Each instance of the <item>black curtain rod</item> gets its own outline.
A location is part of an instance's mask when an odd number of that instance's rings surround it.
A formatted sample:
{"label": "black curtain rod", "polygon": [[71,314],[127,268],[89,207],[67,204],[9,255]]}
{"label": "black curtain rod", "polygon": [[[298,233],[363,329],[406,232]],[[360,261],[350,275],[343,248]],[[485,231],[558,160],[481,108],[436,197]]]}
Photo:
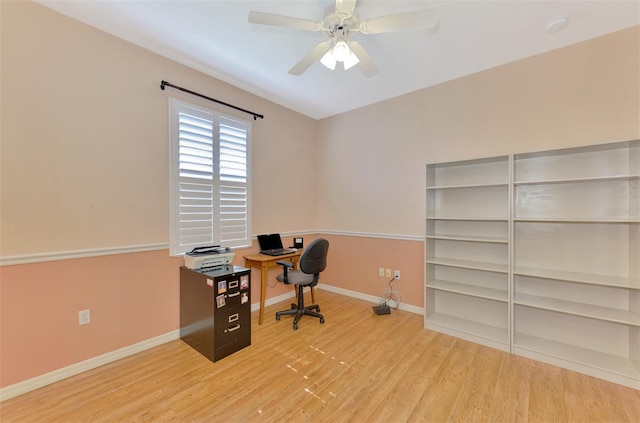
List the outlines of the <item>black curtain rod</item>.
{"label": "black curtain rod", "polygon": [[160,87],[163,91],[165,88],[165,86],[168,86],[190,94],[203,98],[207,100],[215,102],[223,105],[243,112],[252,115],[255,121],[258,117],[262,119],[264,118],[264,115],[253,112],[230,104],[207,96],[201,94],[175,85],[163,80]]}

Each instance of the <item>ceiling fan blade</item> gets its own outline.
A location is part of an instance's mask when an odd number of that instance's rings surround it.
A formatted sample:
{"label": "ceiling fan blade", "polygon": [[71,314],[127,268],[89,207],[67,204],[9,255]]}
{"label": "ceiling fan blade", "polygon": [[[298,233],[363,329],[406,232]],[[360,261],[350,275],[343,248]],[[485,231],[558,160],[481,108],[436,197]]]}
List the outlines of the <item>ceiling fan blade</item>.
{"label": "ceiling fan blade", "polygon": [[248,17],[249,24],[250,23],[275,26],[312,31],[318,31],[322,30],[322,23],[308,20],[280,15],[266,13],[253,11],[250,11]]}
{"label": "ceiling fan blade", "polygon": [[356,0],[336,0],[335,10],[337,16],[341,18],[346,19],[350,18],[353,14],[356,4]]}
{"label": "ceiling fan blade", "polygon": [[412,12],[390,15],[367,20],[360,23],[360,31],[365,34],[370,34],[417,29],[427,29],[435,27],[438,21],[437,12],[436,8],[431,8]]}
{"label": "ceiling fan blade", "polygon": [[295,65],[290,69],[288,73],[294,75],[300,75],[306,71],[311,65],[317,61],[329,50],[331,46],[330,42],[322,42],[317,45],[308,53]]}
{"label": "ceiling fan blade", "polygon": [[363,48],[359,43],[355,41],[350,41],[350,47],[353,52],[359,60],[358,66],[366,77],[369,78],[377,74],[380,70]]}

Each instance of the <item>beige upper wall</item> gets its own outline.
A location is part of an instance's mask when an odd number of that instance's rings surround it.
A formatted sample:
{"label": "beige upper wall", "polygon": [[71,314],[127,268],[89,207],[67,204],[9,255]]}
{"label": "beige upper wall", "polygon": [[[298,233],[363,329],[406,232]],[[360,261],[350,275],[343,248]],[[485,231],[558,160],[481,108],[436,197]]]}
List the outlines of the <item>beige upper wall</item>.
{"label": "beige upper wall", "polygon": [[[160,91],[159,82],[163,79],[264,114],[266,119],[253,122],[253,232],[327,230],[418,236],[424,232],[424,167],[426,163],[640,138],[639,31],[637,27],[463,78],[317,122],[30,2],[1,2],[2,88],[0,253],[5,256],[168,242],[168,192],[167,97],[174,96],[198,103],[198,99],[170,89]],[[267,174],[292,178],[284,185],[267,182]],[[252,120],[229,109],[219,109],[226,113]]]}
{"label": "beige upper wall", "polygon": [[626,30],[472,75],[321,121],[319,131],[321,189],[318,194],[318,216],[320,229],[421,236],[425,229],[425,163],[450,161],[640,138],[640,27]]}
{"label": "beige upper wall", "polygon": [[[31,2],[1,1],[1,163],[0,255],[5,256],[163,243],[168,243],[168,97],[172,96],[219,110],[224,113],[251,121],[253,137],[253,233],[276,230],[287,231],[316,228],[316,121],[267,101],[78,22]],[[162,79],[265,115],[265,119],[253,121],[252,117],[171,89],[160,91],[159,86]],[[270,184],[264,177],[269,174],[278,177],[296,175],[286,187]],[[295,213],[283,213],[293,194],[297,199]]]}

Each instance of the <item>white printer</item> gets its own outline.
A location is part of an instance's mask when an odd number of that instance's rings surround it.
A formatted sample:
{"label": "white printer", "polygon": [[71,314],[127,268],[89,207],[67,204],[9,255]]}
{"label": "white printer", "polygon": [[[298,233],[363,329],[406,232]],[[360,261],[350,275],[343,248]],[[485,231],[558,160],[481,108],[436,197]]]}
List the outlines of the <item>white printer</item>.
{"label": "white printer", "polygon": [[195,248],[190,252],[185,253],[184,257],[185,267],[195,270],[205,268],[221,266],[231,264],[235,256],[235,253],[231,251],[231,249],[227,247],[215,246],[209,246],[207,247],[201,247]]}

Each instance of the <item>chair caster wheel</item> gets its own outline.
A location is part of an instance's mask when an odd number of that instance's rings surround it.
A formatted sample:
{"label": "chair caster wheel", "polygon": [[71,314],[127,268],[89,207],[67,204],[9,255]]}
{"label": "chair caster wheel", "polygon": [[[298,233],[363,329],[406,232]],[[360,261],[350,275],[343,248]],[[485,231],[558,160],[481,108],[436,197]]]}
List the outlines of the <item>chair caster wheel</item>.
{"label": "chair caster wheel", "polygon": [[320,321],[321,324],[324,324],[325,322],[324,318],[321,318]]}
{"label": "chair caster wheel", "polygon": [[280,316],[279,315],[275,315],[277,316],[275,317],[278,322],[280,320]]}
{"label": "chair caster wheel", "polygon": [[293,329],[296,330],[298,329],[298,327],[297,323],[295,324],[293,324]]}
{"label": "chair caster wheel", "polygon": [[318,313],[321,312],[320,307],[317,307],[316,309]]}

